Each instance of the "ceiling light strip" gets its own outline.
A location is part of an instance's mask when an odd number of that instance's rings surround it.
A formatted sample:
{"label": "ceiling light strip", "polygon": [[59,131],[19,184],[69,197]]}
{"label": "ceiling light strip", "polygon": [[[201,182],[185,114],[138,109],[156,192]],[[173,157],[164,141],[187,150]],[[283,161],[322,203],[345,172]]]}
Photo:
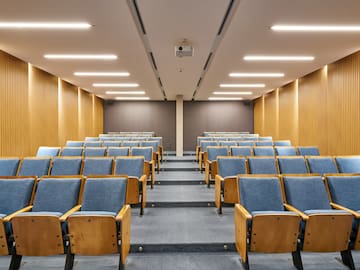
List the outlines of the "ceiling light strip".
{"label": "ceiling light strip", "polygon": [[43,56],[47,59],[69,59],[88,60],[114,60],[118,58],[117,55],[109,54],[46,54]]}
{"label": "ceiling light strip", "polygon": [[229,76],[232,77],[284,77],[284,73],[230,73]]}
{"label": "ceiling light strip", "polygon": [[124,94],[125,95],[129,94],[138,95],[144,95],[145,93],[145,91],[107,91],[104,93],[111,95],[116,95],[120,94],[120,95]]}
{"label": "ceiling light strip", "polygon": [[220,84],[220,87],[225,88],[261,88],[265,87],[265,84],[260,84],[261,83],[257,84]]}
{"label": "ceiling light strip", "polygon": [[92,25],[88,23],[80,22],[70,22],[66,23],[54,22],[0,22],[0,28],[3,28],[8,29],[6,28],[15,29],[87,29],[91,27]]}
{"label": "ceiling light strip", "polygon": [[85,76],[83,77],[90,76],[109,77],[125,77],[130,76],[130,73],[128,72],[74,72],[74,75],[77,76]]}
{"label": "ceiling light strip", "polygon": [[119,100],[148,100],[151,98],[147,97],[117,97],[114,99]]}
{"label": "ceiling light strip", "polygon": [[270,28],[274,31],[282,31],[301,32],[359,32],[360,30],[360,26],[358,25],[274,25]]}
{"label": "ceiling light strip", "polygon": [[248,55],[243,57],[243,59],[247,61],[311,61],[315,59],[313,56],[275,56],[257,55]]}
{"label": "ceiling light strip", "polygon": [[228,92],[218,91],[214,91],[213,94],[216,95],[251,95],[254,93],[252,92]]}
{"label": "ceiling light strip", "polygon": [[209,97],[208,100],[219,101],[223,101],[238,100],[243,100],[243,98],[239,97],[233,98],[235,97]]}
{"label": "ceiling light strip", "polygon": [[137,87],[140,85],[136,83],[93,83],[92,86],[95,87]]}

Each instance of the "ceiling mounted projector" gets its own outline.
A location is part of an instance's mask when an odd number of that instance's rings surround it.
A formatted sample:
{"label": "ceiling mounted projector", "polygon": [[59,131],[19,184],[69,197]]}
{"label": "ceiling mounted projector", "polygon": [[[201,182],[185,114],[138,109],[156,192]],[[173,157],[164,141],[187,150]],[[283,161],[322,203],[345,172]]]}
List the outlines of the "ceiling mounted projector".
{"label": "ceiling mounted projector", "polygon": [[194,55],[194,51],[192,45],[185,39],[184,39],[181,44],[175,46],[175,56],[180,57],[190,57]]}

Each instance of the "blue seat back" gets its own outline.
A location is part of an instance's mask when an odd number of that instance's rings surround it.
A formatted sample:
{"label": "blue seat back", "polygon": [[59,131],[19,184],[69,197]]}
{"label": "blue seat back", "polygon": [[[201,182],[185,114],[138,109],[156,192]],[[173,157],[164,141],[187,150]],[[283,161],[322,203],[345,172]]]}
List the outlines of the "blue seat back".
{"label": "blue seat back", "polygon": [[138,141],[123,141],[122,146],[125,147],[138,147],[140,146],[140,142]]}
{"label": "blue seat back", "polygon": [[253,147],[254,145],[254,141],[239,141],[238,144],[238,146],[246,146]]}
{"label": "blue seat back", "polygon": [[218,174],[224,178],[227,177],[231,176],[235,176],[239,174],[246,174],[247,172],[246,166],[246,162],[245,158],[233,157],[220,157],[217,159],[218,165],[217,163],[218,169]]}
{"label": "blue seat back", "polygon": [[254,211],[284,211],[281,189],[279,179],[275,177],[241,177],[238,179],[239,187],[240,202],[250,213]]}
{"label": "blue seat back", "polygon": [[40,177],[46,175],[48,175],[51,162],[51,158],[24,158],[21,164],[21,166],[18,175],[21,176],[35,176]]}
{"label": "blue seat back", "polygon": [[103,145],[102,141],[85,141],[84,143],[84,147],[102,147],[102,143]]}
{"label": "blue seat back", "polygon": [[106,154],[106,147],[85,147],[84,150],[84,156],[87,157],[104,157]]}
{"label": "blue seat back", "polygon": [[301,211],[312,210],[330,210],[331,208],[324,182],[320,176],[285,176],[283,177],[285,196],[286,194],[286,199],[289,204],[292,205]]}
{"label": "blue seat back", "polygon": [[83,154],[83,147],[63,147],[61,152],[60,155],[63,156],[82,156]]}
{"label": "blue seat back", "polygon": [[111,175],[112,173],[113,162],[113,158],[103,157],[99,157],[95,158],[86,158],[84,159],[83,170],[82,175],[86,176],[91,175]]}
{"label": "blue seat back", "polygon": [[81,178],[42,178],[38,183],[33,206],[32,212],[56,212],[65,213],[73,207],[78,204],[78,200],[81,186]]}
{"label": "blue seat back", "polygon": [[29,205],[32,193],[35,180],[34,178],[26,178],[8,179],[4,179],[0,178],[0,214],[8,215]]}
{"label": "blue seat back", "polygon": [[251,174],[277,174],[278,172],[275,158],[273,157],[250,157],[248,158],[249,172]]}
{"label": "blue seat back", "polygon": [[258,141],[272,141],[273,140],[271,136],[266,136],[262,137],[258,137],[258,139],[257,137]]}
{"label": "blue seat back", "polygon": [[133,147],[131,150],[131,155],[134,156],[142,156],[146,159],[144,160],[150,162],[152,159],[152,155],[153,151],[152,147]]}
{"label": "blue seat back", "polygon": [[153,152],[158,152],[159,141],[143,141],[142,143],[141,141],[141,146],[144,147],[151,147],[153,148]]}
{"label": "blue seat back", "polygon": [[85,141],[99,141],[100,140],[99,137],[85,137]]}
{"label": "blue seat back", "polygon": [[122,142],[120,141],[104,141],[103,144],[104,147],[120,147]]}
{"label": "blue seat back", "polygon": [[18,170],[19,162],[20,164],[20,159],[18,158],[0,158],[0,176],[16,176]]}
{"label": "blue seat back", "polygon": [[281,140],[277,141],[274,141],[274,146],[291,146],[291,141],[289,140]]}
{"label": "blue seat back", "polygon": [[107,154],[109,157],[124,156],[129,156],[130,152],[130,147],[109,147],[107,153]]}
{"label": "blue seat back", "polygon": [[360,173],[360,156],[351,156],[345,157],[347,156],[343,156],[341,157],[335,157],[336,162],[340,173]]}
{"label": "blue seat back", "polygon": [[60,151],[60,147],[52,147],[40,146],[38,149],[36,156],[39,157],[43,156],[50,157],[54,157],[59,155]]}
{"label": "blue seat back", "polygon": [[298,150],[299,155],[306,156],[319,156],[320,154],[319,150],[317,146],[312,146],[304,147],[300,146],[297,148]]}
{"label": "blue seat back", "polygon": [[329,189],[331,196],[333,202],[339,204],[355,211],[360,211],[360,198],[359,194],[360,188],[360,175],[351,175],[353,176],[345,175],[339,175],[337,176],[327,176],[326,178]]}
{"label": "blue seat back", "polygon": [[217,146],[218,144],[218,142],[216,141],[201,141],[201,150],[202,152],[206,152],[207,151],[207,147],[210,146]]}
{"label": "blue seat back", "polygon": [[233,146],[237,146],[237,142],[235,141],[220,141],[219,144],[221,146],[225,146],[229,147]]}
{"label": "blue seat back", "polygon": [[273,142],[271,141],[256,141],[255,144],[255,146],[271,146],[271,147],[273,146]]}
{"label": "blue seat back", "polygon": [[337,166],[336,168],[335,160],[331,157],[320,156],[318,157],[308,157],[306,158],[310,174],[311,173],[315,173],[323,175],[323,174],[330,173],[338,173]]}
{"label": "blue seat back", "polygon": [[275,156],[275,152],[273,147],[269,147],[263,146],[265,147],[253,147],[254,156]]}
{"label": "blue seat back", "polygon": [[67,141],[65,146],[68,147],[83,147],[84,143],[83,141]]}
{"label": "blue seat back", "polygon": [[142,157],[117,157],[115,160],[115,175],[126,175],[135,177],[139,178],[143,175],[144,163],[144,158]]}
{"label": "blue seat back", "polygon": [[278,157],[278,162],[279,170],[280,174],[304,174],[308,173],[305,160],[303,156],[298,156],[296,157]]}
{"label": "blue seat back", "polygon": [[96,211],[119,212],[125,203],[126,196],[126,192],[127,178],[115,176],[111,178],[88,178],[85,183],[82,202],[81,204],[82,206],[81,211]]}
{"label": "blue seat back", "polygon": [[79,175],[81,172],[82,158],[80,157],[76,158],[74,157],[68,158],[70,157],[54,157],[53,162],[51,170],[50,175]]}
{"label": "blue seat back", "polygon": [[230,148],[230,152],[231,156],[252,156],[252,148],[249,146],[241,146],[237,147],[232,147]]}
{"label": "blue seat back", "polygon": [[295,156],[297,155],[296,148],[291,146],[278,146],[274,147],[277,156]]}
{"label": "blue seat back", "polygon": [[207,150],[208,156],[208,160],[210,161],[214,161],[216,160],[218,156],[228,156],[228,148],[226,147],[208,147]]}

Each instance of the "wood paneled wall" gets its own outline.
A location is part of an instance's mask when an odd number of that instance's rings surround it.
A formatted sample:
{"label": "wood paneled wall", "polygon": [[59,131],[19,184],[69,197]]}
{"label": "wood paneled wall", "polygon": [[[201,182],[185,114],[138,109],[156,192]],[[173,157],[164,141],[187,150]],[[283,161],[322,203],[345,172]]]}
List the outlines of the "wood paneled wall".
{"label": "wood paneled wall", "polygon": [[[360,52],[357,52],[301,78],[288,85],[276,90],[272,94],[261,97],[255,101],[254,120],[255,132],[265,136],[271,136],[282,139],[290,139],[294,145],[318,145],[322,155],[345,155],[360,154]],[[260,124],[263,120],[265,129],[262,130]],[[263,106],[265,109],[263,114],[260,108]],[[267,116],[269,112],[273,116]]]}
{"label": "wood paneled wall", "polygon": [[0,50],[0,156],[32,156],[36,154],[38,147],[42,145],[53,146],[63,146],[66,140],[83,140],[85,136],[96,136],[103,131],[103,103],[101,99],[48,73],[22,61]]}

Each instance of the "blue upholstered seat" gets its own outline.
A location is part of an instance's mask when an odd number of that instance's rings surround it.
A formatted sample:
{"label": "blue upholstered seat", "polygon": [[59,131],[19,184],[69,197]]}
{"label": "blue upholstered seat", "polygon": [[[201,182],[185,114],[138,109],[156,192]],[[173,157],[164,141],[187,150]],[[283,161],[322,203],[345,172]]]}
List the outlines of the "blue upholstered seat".
{"label": "blue upholstered seat", "polygon": [[83,141],[67,141],[65,146],[68,147],[83,147],[84,143]]}
{"label": "blue upholstered seat", "polygon": [[103,145],[102,141],[85,141],[84,143],[84,147],[102,147],[102,143]]}
{"label": "blue upholstered seat", "polygon": [[80,157],[54,157],[53,162],[50,174],[51,175],[55,176],[56,175],[80,175],[81,173],[82,158]]}
{"label": "blue upholstered seat", "polygon": [[85,137],[85,141],[99,141],[100,140],[99,137]]}
{"label": "blue upholstered seat", "polygon": [[216,141],[201,141],[201,150],[202,152],[206,152],[207,151],[207,147],[210,146],[217,146],[218,144],[218,142]]}
{"label": "blue upholstered seat", "polygon": [[275,156],[275,152],[273,147],[265,146],[261,147],[262,146],[258,147],[253,147],[254,156]]}
{"label": "blue upholstered seat", "polygon": [[18,170],[19,162],[20,164],[20,159],[18,158],[0,158],[0,176],[16,176]]}
{"label": "blue upholstered seat", "polygon": [[138,147],[140,146],[140,142],[138,141],[123,141],[122,144],[123,147]]}
{"label": "blue upholstered seat", "polygon": [[54,157],[59,155],[60,151],[60,147],[54,147],[40,146],[38,149],[36,156],[39,157],[44,157],[42,156],[50,157]]}
{"label": "blue upholstered seat", "polygon": [[217,159],[218,165],[218,169],[217,173],[224,178],[232,176],[235,176],[239,174],[246,174],[247,172],[246,166],[246,162],[245,158],[233,157],[220,157]]}
{"label": "blue upholstered seat", "polygon": [[277,158],[279,169],[280,174],[304,174],[308,173],[305,160],[303,156],[298,156],[296,157],[279,157]]}
{"label": "blue upholstered seat", "polygon": [[299,155],[306,156],[319,156],[320,154],[319,150],[317,146],[300,146],[297,148]]}
{"label": "blue upholstered seat", "polygon": [[141,143],[141,147],[151,147],[153,148],[153,152],[158,152],[159,141],[142,141]]}
{"label": "blue upholstered seat", "polygon": [[269,141],[265,140],[263,141],[257,141],[255,142],[255,146],[271,146],[272,148],[273,144],[273,143],[270,139]]}
{"label": "blue upholstered seat", "polygon": [[21,163],[21,166],[18,173],[19,176],[35,176],[40,177],[49,174],[49,170],[51,162],[51,158],[45,158],[38,157],[40,158],[35,158],[27,157],[29,158],[24,158]]}
{"label": "blue upholstered seat", "polygon": [[291,146],[291,141],[289,140],[276,140],[278,141],[274,141],[274,146]]}
{"label": "blue upholstered seat", "polygon": [[132,147],[131,151],[131,155],[134,156],[143,156],[145,159],[145,161],[150,162],[153,160],[153,154],[152,156],[153,150],[153,148],[151,147]]}
{"label": "blue upholstered seat", "polygon": [[130,177],[135,177],[139,179],[143,174],[144,162],[144,158],[142,157],[117,157],[115,160],[115,167],[114,174],[117,175],[126,175]]}
{"label": "blue upholstered seat", "polygon": [[61,156],[82,156],[83,154],[83,147],[63,147],[61,152],[60,155]]}
{"label": "blue upholstered seat", "polygon": [[208,156],[208,160],[211,162],[216,160],[218,156],[228,156],[228,148],[226,146],[220,147],[222,146],[217,147],[213,147],[209,146],[207,149]]}
{"label": "blue upholstered seat", "polygon": [[278,172],[275,158],[273,157],[250,157],[248,158],[249,172],[251,174],[277,174]]}
{"label": "blue upholstered seat", "polygon": [[83,170],[82,175],[86,176],[91,175],[110,175],[112,174],[113,162],[113,158],[109,157],[89,157],[84,159]]}
{"label": "blue upholstered seat", "polygon": [[272,141],[273,140],[271,136],[264,136],[256,138],[259,140],[257,141]]}
{"label": "blue upholstered seat", "polygon": [[106,156],[106,152],[107,148],[105,147],[85,147],[84,150],[84,156],[87,157],[102,157]]}
{"label": "blue upholstered seat", "polygon": [[104,147],[109,147],[107,148],[112,147],[120,147],[122,143],[122,141],[104,141],[103,144]]}
{"label": "blue upholstered seat", "polygon": [[335,158],[339,172],[342,173],[360,173],[360,156],[337,156],[339,157],[335,157]]}
{"label": "blue upholstered seat", "polygon": [[296,148],[291,146],[275,146],[274,148],[277,156],[295,156],[297,155]]}
{"label": "blue upholstered seat", "polygon": [[315,173],[323,175],[325,174],[334,173],[338,173],[337,166],[336,166],[334,158],[330,157],[322,156],[313,156],[315,157],[308,156],[306,159],[310,173]]}
{"label": "blue upholstered seat", "polygon": [[231,147],[230,150],[230,155],[233,156],[252,156],[252,148],[249,146],[240,146],[236,147]]}
{"label": "blue upholstered seat", "polygon": [[108,147],[107,156],[111,157],[122,156],[129,156],[130,152],[130,147]]}
{"label": "blue upholstered seat", "polygon": [[225,146],[229,147],[233,146],[237,146],[237,142],[235,141],[219,141],[219,145],[221,146]]}
{"label": "blue upholstered seat", "polygon": [[254,145],[254,141],[242,141],[244,140],[238,142],[238,146],[246,146],[253,147]]}

